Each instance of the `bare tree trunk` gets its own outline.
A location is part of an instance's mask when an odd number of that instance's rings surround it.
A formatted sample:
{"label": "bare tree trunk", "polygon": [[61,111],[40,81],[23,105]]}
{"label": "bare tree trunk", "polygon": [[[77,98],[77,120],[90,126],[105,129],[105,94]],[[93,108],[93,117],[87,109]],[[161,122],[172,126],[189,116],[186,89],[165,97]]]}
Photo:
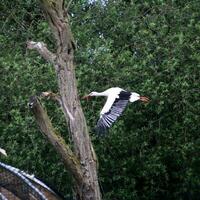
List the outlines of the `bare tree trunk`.
{"label": "bare tree trunk", "polygon": [[49,51],[44,43],[29,41],[26,46],[30,49],[36,49],[45,59],[53,64],[57,73],[59,92],[59,104],[61,107],[65,116],[66,122],[68,123],[69,129],[73,142],[73,151],[70,150],[68,146],[55,132],[48,118],[48,116],[42,106],[36,98],[31,98],[30,105],[33,109],[37,122],[43,132],[61,156],[62,156],[65,166],[70,170],[75,181],[76,195],[76,200],[100,200],[101,196],[98,182],[97,171],[97,162],[96,158],[89,135],[86,122],[80,103],[77,93],[77,88],[75,74],[74,55],[75,45],[66,13],[68,12],[64,8],[64,0],[41,0],[41,2],[44,12],[56,41],[57,51],[55,54]]}

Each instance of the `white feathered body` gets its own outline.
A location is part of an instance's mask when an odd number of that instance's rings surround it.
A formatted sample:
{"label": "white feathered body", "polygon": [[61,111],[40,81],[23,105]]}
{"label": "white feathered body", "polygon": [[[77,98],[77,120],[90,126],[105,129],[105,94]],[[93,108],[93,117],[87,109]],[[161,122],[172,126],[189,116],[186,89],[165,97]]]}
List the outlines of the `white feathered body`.
{"label": "white feathered body", "polygon": [[[101,115],[108,112],[112,106],[114,102],[118,97],[119,99],[119,96],[120,92],[124,91],[126,91],[121,88],[117,87],[113,87],[113,88],[108,89],[101,93],[100,93],[101,95],[99,96],[107,96],[107,100],[103,108],[100,113],[100,115]],[[133,102],[138,100],[140,95],[138,93],[132,92],[130,96],[129,102]]]}

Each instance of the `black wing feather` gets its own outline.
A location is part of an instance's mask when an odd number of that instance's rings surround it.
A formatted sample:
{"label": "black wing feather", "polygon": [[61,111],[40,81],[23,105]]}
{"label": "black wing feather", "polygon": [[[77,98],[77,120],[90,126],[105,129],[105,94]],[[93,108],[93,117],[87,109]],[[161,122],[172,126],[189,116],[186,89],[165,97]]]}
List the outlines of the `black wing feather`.
{"label": "black wing feather", "polygon": [[129,99],[131,95],[131,93],[126,91],[121,91],[118,99],[117,97],[112,106],[108,112],[102,115],[101,116],[97,123],[96,129],[98,134],[104,134],[107,130],[107,129],[111,127],[112,125],[122,113],[125,109],[129,101]]}

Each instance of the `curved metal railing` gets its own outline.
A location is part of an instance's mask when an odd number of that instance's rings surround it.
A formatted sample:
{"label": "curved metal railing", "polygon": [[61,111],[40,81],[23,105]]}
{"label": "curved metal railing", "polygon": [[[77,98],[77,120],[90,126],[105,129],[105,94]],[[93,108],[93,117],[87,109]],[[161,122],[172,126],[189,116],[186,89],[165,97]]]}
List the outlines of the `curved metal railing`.
{"label": "curved metal railing", "polygon": [[18,169],[4,163],[0,162],[0,200],[8,200],[6,199],[13,200],[61,200],[61,198],[56,195],[51,189],[42,182],[36,178],[32,175],[30,175]]}

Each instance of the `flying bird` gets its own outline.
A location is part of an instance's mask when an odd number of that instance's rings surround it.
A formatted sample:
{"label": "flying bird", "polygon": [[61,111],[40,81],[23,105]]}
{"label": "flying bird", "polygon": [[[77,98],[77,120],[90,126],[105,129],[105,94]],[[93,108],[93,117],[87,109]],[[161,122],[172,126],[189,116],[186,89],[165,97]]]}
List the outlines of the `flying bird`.
{"label": "flying bird", "polygon": [[97,123],[96,127],[96,131],[100,134],[102,134],[106,132],[112,125],[122,113],[126,107],[129,101],[130,103],[134,102],[139,100],[146,103],[149,102],[149,98],[144,96],[140,96],[138,93],[132,92],[127,91],[118,87],[114,87],[108,89],[103,92],[92,92],[88,95],[84,96],[83,99],[90,99],[91,97],[98,96],[103,96],[107,97],[107,100],[103,108],[100,113],[100,117]]}

